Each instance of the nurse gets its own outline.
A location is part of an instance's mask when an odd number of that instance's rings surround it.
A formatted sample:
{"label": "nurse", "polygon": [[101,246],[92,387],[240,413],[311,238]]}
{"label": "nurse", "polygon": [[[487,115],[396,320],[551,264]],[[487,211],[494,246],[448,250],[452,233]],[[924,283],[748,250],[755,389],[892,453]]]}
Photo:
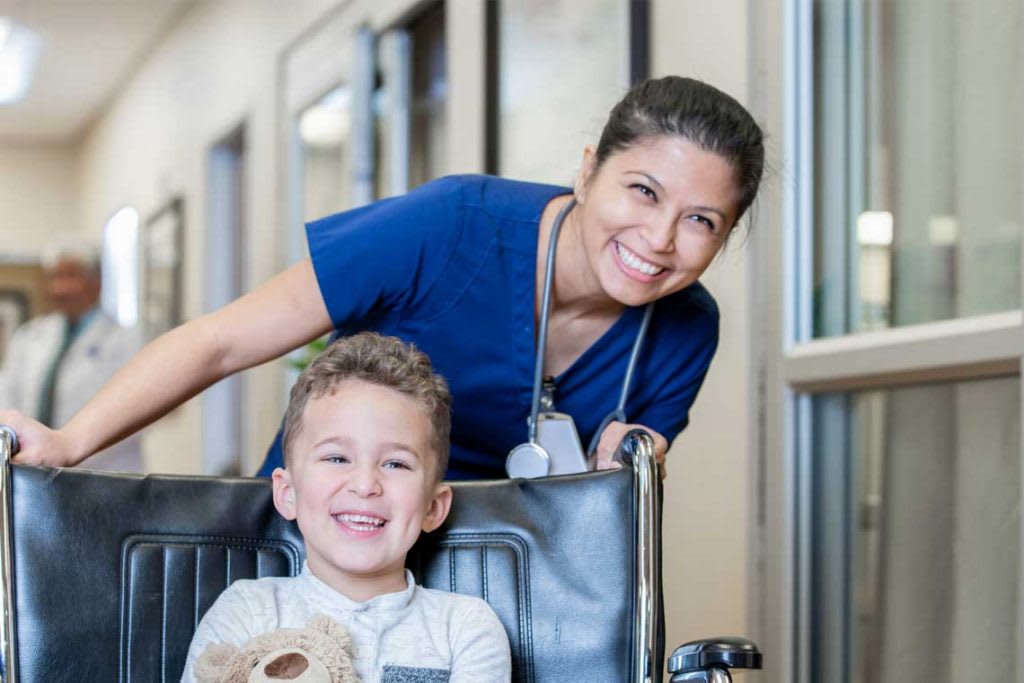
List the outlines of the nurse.
{"label": "nurse", "polygon": [[553,378],[555,409],[573,416],[583,444],[590,443],[603,417],[614,409],[646,305],[656,302],[625,409],[627,422],[612,422],[598,437],[597,466],[609,468],[616,445],[631,426],[642,426],[654,433],[658,457],[662,462],[669,443],[684,427],[718,343],[718,312],[714,300],[698,281],[756,196],[764,165],[763,133],[747,111],[731,97],[700,81],[670,76],[637,85],[614,107],[596,147],[587,147],[572,189],[475,175],[441,178],[409,193],[308,224],[309,257],[223,309],[191,321],[150,343],[62,429],[54,431],[15,413],[0,413],[0,421],[15,427],[23,445],[17,461],[65,467],[138,430],[223,377],[278,357],[324,334],[374,330],[410,341],[429,354],[437,370],[449,380],[454,399],[450,479],[503,477],[507,452],[526,440],[534,377],[536,341],[549,239],[555,218],[572,200],[557,242],[547,343],[543,351],[543,374]]}

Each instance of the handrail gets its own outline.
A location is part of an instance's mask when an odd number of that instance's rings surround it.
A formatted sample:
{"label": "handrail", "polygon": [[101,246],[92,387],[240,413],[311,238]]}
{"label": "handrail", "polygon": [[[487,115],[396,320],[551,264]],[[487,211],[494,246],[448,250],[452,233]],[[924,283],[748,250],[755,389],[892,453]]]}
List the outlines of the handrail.
{"label": "handrail", "polygon": [[659,475],[653,438],[645,430],[635,429],[627,433],[619,447],[619,452],[624,463],[634,468],[634,498],[636,506],[636,556],[635,560],[637,617],[634,623],[632,669],[631,681],[635,683],[653,683],[661,680],[661,663],[655,661],[658,645],[658,627],[661,607],[660,596],[660,502]]}
{"label": "handrail", "polygon": [[4,683],[17,683],[18,673],[16,650],[16,632],[14,600],[12,489],[11,460],[18,451],[18,440],[15,431],[8,426],[0,425],[0,521],[2,525],[0,529],[0,573],[2,573],[2,629],[4,676]]}

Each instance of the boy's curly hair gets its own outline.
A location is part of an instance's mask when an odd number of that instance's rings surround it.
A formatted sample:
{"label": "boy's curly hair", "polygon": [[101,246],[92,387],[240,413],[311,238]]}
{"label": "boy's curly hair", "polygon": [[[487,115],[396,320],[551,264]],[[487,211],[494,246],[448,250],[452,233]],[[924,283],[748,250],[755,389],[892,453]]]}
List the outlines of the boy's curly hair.
{"label": "boy's curly hair", "polygon": [[451,426],[451,397],[446,380],[434,372],[427,355],[396,337],[385,336],[372,332],[363,332],[337,340],[328,346],[301,374],[291,390],[288,408],[285,417],[283,447],[286,466],[294,442],[302,427],[302,419],[308,401],[332,393],[339,383],[349,379],[356,379],[392,389],[411,398],[419,404],[429,418],[432,426],[430,444],[437,456],[436,480],[440,481],[447,469]]}

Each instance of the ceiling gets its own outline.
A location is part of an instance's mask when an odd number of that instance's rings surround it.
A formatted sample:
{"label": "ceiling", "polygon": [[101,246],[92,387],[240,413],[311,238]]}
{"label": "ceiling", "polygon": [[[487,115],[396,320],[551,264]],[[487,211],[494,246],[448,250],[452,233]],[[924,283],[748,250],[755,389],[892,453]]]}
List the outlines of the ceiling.
{"label": "ceiling", "polygon": [[36,76],[26,98],[16,103],[0,106],[0,144],[65,144],[77,140],[108,101],[190,4],[191,0],[0,0],[0,16],[6,16],[37,33],[43,41]]}

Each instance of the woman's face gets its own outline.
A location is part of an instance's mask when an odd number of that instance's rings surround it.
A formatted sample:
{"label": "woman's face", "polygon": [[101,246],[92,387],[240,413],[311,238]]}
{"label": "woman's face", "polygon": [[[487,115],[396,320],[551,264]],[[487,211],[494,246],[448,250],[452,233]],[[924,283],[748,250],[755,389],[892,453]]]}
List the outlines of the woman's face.
{"label": "woman's face", "polygon": [[679,291],[696,281],[722,247],[737,217],[739,191],[731,163],[716,154],[707,152],[680,136],[660,136],[645,139],[608,157],[600,168],[595,168],[593,148],[585,150],[583,165],[575,190],[584,254],[604,293],[620,303],[632,306],[642,305]]}

